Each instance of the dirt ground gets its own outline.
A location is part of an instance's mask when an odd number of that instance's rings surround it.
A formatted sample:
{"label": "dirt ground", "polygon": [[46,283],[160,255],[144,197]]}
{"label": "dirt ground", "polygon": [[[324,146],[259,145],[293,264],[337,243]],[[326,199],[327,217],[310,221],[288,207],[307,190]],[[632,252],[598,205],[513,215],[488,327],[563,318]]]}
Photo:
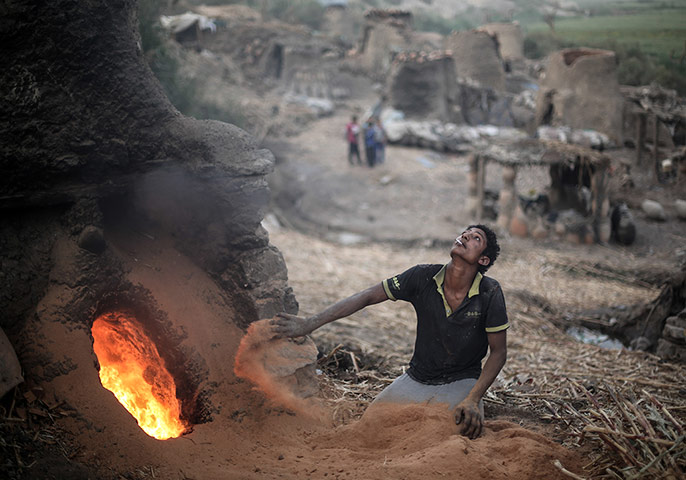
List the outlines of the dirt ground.
{"label": "dirt ground", "polygon": [[[448,261],[449,244],[459,230],[473,221],[466,211],[468,157],[389,145],[384,164],[375,168],[348,165],[342,129],[350,114],[364,109],[357,105],[317,122],[274,152],[280,161],[271,183],[276,201],[274,214],[266,219],[271,241],[284,255],[302,316],[313,314],[337,300],[420,263],[440,263]],[[501,256],[489,273],[503,284],[512,324],[509,334],[510,359],[496,383],[523,375],[538,384],[546,381],[533,365],[546,358],[555,370],[580,369],[578,358],[595,357],[591,364],[603,370],[617,353],[579,343],[548,324],[549,317],[536,308],[536,302],[552,307],[553,315],[651,302],[659,292],[657,288],[632,282],[626,277],[610,274],[617,266],[622,271],[671,271],[685,252],[686,225],[673,217],[663,224],[649,220],[639,211],[634,210],[638,230],[637,241],[630,248],[616,245],[576,245],[551,239],[545,240],[520,239],[500,232]],[[386,302],[319,329],[312,336],[324,355],[338,348],[369,362],[368,367],[390,376],[403,372],[412,352],[415,318],[411,306]],[[487,400],[486,411],[492,431],[501,418],[507,418],[549,438],[565,439],[564,428],[545,422],[540,414]],[[384,383],[372,374],[367,376],[368,387],[347,397],[340,393],[333,417],[338,423],[352,422],[348,429],[352,432],[366,424],[354,421]],[[667,205],[680,194],[677,188],[649,185],[649,174],[634,173],[637,189],[628,195],[635,207],[643,197],[662,201]],[[532,167],[518,172],[517,191],[544,191],[549,181],[547,170]],[[584,263],[607,268],[608,275],[580,274],[574,267]],[[500,188],[499,167],[490,165],[487,172],[487,188]],[[614,151],[614,158],[631,160],[633,151]],[[533,436],[518,449],[538,448]],[[590,453],[575,446],[569,452],[582,458]],[[527,465],[518,465],[524,477],[534,475]],[[464,466],[467,458],[454,459],[454,466]],[[529,303],[521,292],[528,292],[537,301]],[[540,465],[551,463],[545,455],[536,462]],[[484,459],[486,468],[494,468],[494,462]],[[549,478],[564,477],[556,469]],[[549,344],[564,341],[564,349]],[[531,351],[532,343],[542,349]],[[350,372],[358,365],[346,365]],[[356,399],[356,405],[342,401]],[[616,197],[627,197],[626,190]],[[490,438],[496,445],[501,439]]]}
{"label": "dirt ground", "polygon": [[[551,324],[551,316],[577,310],[649,302],[659,293],[655,287],[628,282],[624,276],[583,275],[572,267],[586,261],[635,269],[670,268],[685,232],[681,229],[655,240],[639,230],[639,240],[633,248],[534,241],[501,235],[502,255],[489,273],[503,284],[511,322],[508,363],[486,398],[486,431],[474,442],[460,436],[447,410],[439,405],[413,406],[367,410],[376,393],[405,368],[412,352],[415,317],[409,304],[385,302],[318,330],[311,336],[326,361],[320,362],[319,395],[305,401],[261,389],[236,375],[233,369],[241,331],[231,324],[232,309],[216,285],[172,246],[170,239],[127,232],[111,233],[109,240],[128,263],[129,280],[144,283],[165,311],[189,333],[188,341],[205,363],[212,419],[177,439],[158,441],[146,436],[109,393],[97,387],[92,358],[77,359],[78,370],[59,378],[61,391],[74,391],[66,403],[71,408],[57,424],[75,444],[60,446],[75,463],[62,461],[58,450],[55,457],[43,456],[23,478],[54,478],[61,463],[72,478],[89,477],[77,465],[91,465],[106,478],[316,478],[497,479],[568,478],[554,463],[583,476],[590,461],[607,456],[596,443],[580,442],[564,424],[521,401],[547,395],[547,383],[566,374],[579,379],[592,368],[602,372],[621,358],[629,371],[655,379],[660,369],[650,355],[625,351],[611,351],[579,343]],[[376,169],[348,165],[341,130],[350,111],[317,121],[300,136],[281,141],[274,181],[276,199],[292,194],[300,216],[276,206],[264,221],[272,243],[283,253],[301,314],[310,315],[339,299],[420,263],[446,262],[450,241],[470,220],[463,209],[466,158],[389,146],[385,164]],[[87,345],[78,351],[89,352],[87,331],[65,331],[63,325],[45,323],[45,333],[64,344],[65,354],[75,345]],[[545,181],[545,172],[533,171],[521,178],[536,186]],[[84,422],[79,412],[85,412],[95,425]],[[515,393],[501,394],[515,384]]]}
{"label": "dirt ground", "polygon": [[[563,468],[587,478],[624,465],[590,433],[584,439],[581,430],[599,416],[587,398],[598,399],[609,416],[608,385],[643,409],[647,390],[683,425],[686,406],[672,399],[685,398],[686,369],[642,352],[608,350],[576,342],[553,322],[574,311],[651,302],[659,293],[653,285],[635,281],[630,272],[670,270],[684,254],[686,229],[667,208],[668,222],[654,224],[637,212],[638,241],[632,246],[562,244],[552,239],[538,242],[501,235],[502,256],[489,273],[503,285],[512,326],[508,333],[508,363],[485,397],[486,422],[483,436],[473,441],[460,436],[449,411],[440,405],[369,407],[374,396],[405,368],[412,352],[416,318],[408,304],[386,302],[318,330],[312,337],[312,362],[321,353],[314,375],[316,395],[301,400],[275,384],[271,390],[237,367],[237,356],[245,342],[243,305],[204,270],[179,247],[174,228],[133,230],[125,225],[104,226],[105,254],[117,262],[115,285],[141,286],[152,307],[162,313],[159,328],[169,329],[189,379],[195,422],[182,437],[161,441],[144,434],[134,419],[100,383],[89,314],[71,308],[94,291],[83,272],[94,271],[91,253],[82,251],[66,226],[50,228],[38,218],[27,227],[35,237],[58,231],[35,260],[35,272],[21,277],[19,285],[50,283],[48,294],[36,296],[21,331],[21,350],[31,362],[26,381],[0,400],[0,478],[21,479],[187,480],[240,479],[543,479],[570,478]],[[331,116],[304,124],[287,116],[298,108],[281,108],[282,93],[257,94],[248,83],[235,92],[246,110],[254,107],[255,118],[276,116],[274,128],[251,132],[273,151],[278,163],[269,180],[274,202],[264,222],[272,243],[282,251],[302,315],[311,314],[335,301],[418,263],[446,262],[449,243],[471,220],[466,211],[468,157],[389,145],[384,164],[372,170],[347,164],[343,127],[353,112],[361,116],[378,99],[372,84],[360,76],[351,82],[352,98]],[[53,185],[53,170],[41,168],[36,178],[28,168],[44,156],[58,157],[61,182],[74,172],[89,172],[100,164],[89,161],[92,148],[119,161],[131,152],[131,172],[139,172],[136,162],[169,156],[198,167],[204,179],[214,174],[199,159],[205,153],[215,163],[237,164],[249,193],[263,184],[260,169],[250,164],[248,142],[232,144],[227,129],[214,123],[175,122],[176,114],[156,84],[145,81],[149,71],[141,62],[127,63],[128,53],[141,57],[132,35],[134,15],[109,16],[136,2],[100,9],[76,2],[58,2],[33,22],[16,22],[32,8],[22,4],[8,9],[16,26],[11,43],[21,55],[13,56],[8,78],[22,71],[10,96],[30,94],[13,129],[17,137],[29,132],[28,142],[17,142],[24,173],[12,192],[34,184]],[[645,196],[668,203],[679,194],[674,189],[652,184],[639,172],[634,181],[639,189],[622,192],[633,208]],[[517,187],[522,191],[542,191],[548,181],[545,170],[520,170]],[[35,123],[34,85],[47,85],[40,113],[58,112]],[[219,65],[221,85],[235,83],[238,72],[231,64]],[[60,19],[70,19],[76,35],[51,38]],[[496,191],[501,184],[498,167],[488,166],[487,187]],[[47,125],[40,143],[32,142],[37,125]],[[658,448],[677,441],[659,431]],[[226,223],[197,226],[211,235]],[[92,130],[101,134],[82,143],[78,137]],[[169,223],[191,228],[198,218]],[[47,212],[51,222],[63,222],[56,212]],[[204,138],[223,143],[216,151]],[[97,26],[104,26],[101,36],[90,35]],[[160,144],[166,149],[157,155],[150,149]],[[148,126],[171,125],[183,132]],[[96,189],[100,175],[86,181]],[[206,95],[218,94],[209,81]],[[136,112],[124,122],[120,112]],[[104,280],[94,283],[103,289],[110,284]],[[119,137],[135,139],[124,146]],[[290,136],[269,138],[269,132]]]}
{"label": "dirt ground", "polygon": [[[488,417],[483,436],[472,442],[459,435],[448,411],[440,405],[402,406],[365,412],[372,393],[385,383],[383,379],[365,388],[368,396],[355,398],[343,395],[340,383],[320,374],[321,394],[307,400],[264,393],[251,383],[235,375],[235,356],[242,333],[233,323],[233,313],[218,287],[173,247],[173,242],[150,232],[121,231],[111,233],[108,240],[126,262],[129,279],[145,284],[164,311],[188,333],[184,344],[194,346],[210,406],[212,421],[196,425],[180,438],[161,441],[148,437],[108,391],[100,387],[87,329],[69,327],[52,313],[61,299],[45,298],[32,327],[36,338],[50,339],[59,358],[70,358],[69,372],[41,386],[41,400],[29,400],[32,389],[2,408],[13,418],[29,417],[41,421],[28,426],[36,449],[16,449],[15,454],[25,462],[18,478],[45,479],[63,478],[164,479],[336,478],[375,479],[382,477],[405,479],[538,479],[565,478],[551,462],[558,461],[570,471],[580,472],[587,461],[578,450],[570,450],[552,439],[556,433],[544,424],[506,410]],[[287,230],[274,231],[272,241],[283,250],[292,271],[292,281],[305,312],[317,307],[315,301],[324,303],[351,287],[367,283],[374,270],[392,270],[415,255],[439,257],[439,249],[407,250],[392,245],[342,246]],[[355,325],[356,319],[344,320],[336,327],[348,332],[351,344],[366,338],[381,355],[400,344],[399,355],[406,356],[412,329],[409,312],[387,304],[359,315],[366,319],[362,328]],[[316,285],[342,281],[348,275],[352,283],[335,291],[316,293]],[[18,432],[3,424],[3,439],[19,443]],[[70,252],[60,250],[60,268],[69,269]],[[398,357],[397,362],[389,361],[389,370],[399,370],[407,359]],[[58,399],[53,392],[64,392]]]}
{"label": "dirt ground", "polygon": [[[195,347],[213,421],[199,424],[181,438],[159,441],[146,436],[109,393],[99,387],[86,329],[71,329],[49,314],[61,298],[45,299],[36,318],[38,332],[60,345],[65,357],[73,356],[76,369],[56,379],[60,391],[71,392],[69,398],[51,398],[51,385],[45,385],[43,404],[49,411],[33,437],[45,447],[25,459],[36,461],[15,478],[92,478],[94,470],[99,478],[236,479],[263,478],[534,479],[569,478],[557,465],[583,476],[590,461],[607,455],[595,444],[578,440],[559,416],[544,415],[523,401],[549,395],[545,385],[560,377],[585,378],[586,374],[602,375],[610,365],[644,378],[659,379],[673,374],[681,383],[684,370],[661,365],[648,353],[606,350],[577,342],[553,325],[550,317],[572,311],[649,302],[658,294],[657,288],[629,281],[627,275],[580,274],[577,268],[584,261],[601,267],[621,265],[625,271],[672,269],[686,239],[684,224],[672,220],[657,226],[640,217],[638,240],[630,249],[609,245],[573,245],[549,240],[538,242],[501,235],[502,255],[489,273],[503,285],[511,322],[508,363],[486,398],[486,427],[483,436],[473,442],[460,436],[447,410],[438,405],[367,409],[375,394],[406,367],[412,352],[415,317],[408,304],[385,302],[318,330],[311,337],[325,358],[319,365],[319,395],[306,401],[265,393],[233,371],[241,331],[233,322],[234,311],[218,286],[158,232],[110,232],[108,240],[126,262],[129,281],[146,285],[162,310],[188,334],[185,344]],[[347,164],[342,128],[353,109],[340,109],[335,115],[314,122],[298,136],[269,141],[278,161],[271,181],[275,203],[264,222],[272,243],[283,253],[302,315],[312,314],[339,299],[400,272],[417,263],[445,263],[452,238],[471,221],[465,211],[467,158],[389,145],[385,164],[373,170]],[[547,179],[545,171],[520,172],[521,189],[542,189]],[[498,188],[499,176],[495,167],[488,177],[489,187]],[[368,94],[357,106],[358,113],[374,98]],[[517,391],[504,396],[502,389],[514,385]],[[73,255],[63,252],[66,270]]]}

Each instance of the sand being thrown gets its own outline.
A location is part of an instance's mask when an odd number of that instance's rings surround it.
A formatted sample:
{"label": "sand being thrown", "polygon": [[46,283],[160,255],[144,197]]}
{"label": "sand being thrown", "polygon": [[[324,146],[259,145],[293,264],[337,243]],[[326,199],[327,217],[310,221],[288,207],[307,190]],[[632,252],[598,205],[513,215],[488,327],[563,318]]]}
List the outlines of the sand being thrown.
{"label": "sand being thrown", "polygon": [[552,463],[557,460],[569,470],[581,473],[583,462],[579,455],[538,434],[510,422],[499,420],[486,421],[484,432],[480,438],[472,441],[461,435],[448,406],[443,404],[418,405],[388,404],[375,405],[367,410],[360,420],[344,426],[334,427],[331,412],[320,398],[302,398],[293,391],[293,384],[284,381],[283,375],[302,362],[303,354],[299,353],[292,340],[274,339],[266,320],[250,326],[237,351],[234,370],[237,375],[248,380],[274,404],[292,410],[297,415],[314,419],[319,425],[312,430],[302,434],[301,443],[296,438],[290,447],[282,446],[287,458],[296,458],[289,471],[296,479],[303,476],[343,478],[400,478],[427,479],[431,478],[548,479],[566,477]]}
{"label": "sand being thrown", "polygon": [[274,404],[317,419],[324,419],[328,414],[316,398],[303,398],[302,392],[299,392],[295,374],[298,370],[316,362],[317,352],[315,345],[310,341],[300,341],[289,339],[275,339],[268,320],[263,320],[251,324],[239,345],[234,362],[234,372],[237,376],[248,380]]}

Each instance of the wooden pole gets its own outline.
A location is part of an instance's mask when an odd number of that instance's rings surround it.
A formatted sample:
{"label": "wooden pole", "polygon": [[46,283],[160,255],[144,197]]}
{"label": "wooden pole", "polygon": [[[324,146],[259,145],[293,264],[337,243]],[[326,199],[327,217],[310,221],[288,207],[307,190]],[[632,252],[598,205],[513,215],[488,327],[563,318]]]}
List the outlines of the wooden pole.
{"label": "wooden pole", "polygon": [[476,216],[477,220],[481,221],[483,217],[483,211],[485,191],[485,172],[486,164],[485,160],[483,156],[478,156],[477,166],[476,193],[477,199],[476,212]]}
{"label": "wooden pole", "polygon": [[517,201],[516,197],[515,186],[516,170],[513,165],[503,165],[503,186],[500,193],[499,202],[499,212],[497,222],[497,224],[505,230],[509,230],[510,225]]}
{"label": "wooden pole", "polygon": [[652,166],[653,170],[653,174],[656,180],[658,180],[658,154],[659,146],[658,148],[659,142],[659,120],[656,114],[654,117],[653,134],[653,162]]}
{"label": "wooden pole", "polygon": [[636,165],[641,167],[642,159],[642,152],[644,148],[645,143],[646,127],[646,113],[642,111],[637,113],[636,132]]}
{"label": "wooden pole", "polygon": [[480,156],[477,154],[473,154],[470,160],[470,168],[468,176],[468,204],[467,204],[469,213],[476,218],[480,213],[481,208],[479,204],[480,200],[478,192],[479,176],[479,160]]}
{"label": "wooden pole", "polygon": [[610,240],[611,228],[609,214],[609,200],[607,195],[609,179],[606,173],[605,167],[599,167],[593,174],[591,180],[592,204],[592,223],[594,231],[595,241],[602,243],[606,243]]}

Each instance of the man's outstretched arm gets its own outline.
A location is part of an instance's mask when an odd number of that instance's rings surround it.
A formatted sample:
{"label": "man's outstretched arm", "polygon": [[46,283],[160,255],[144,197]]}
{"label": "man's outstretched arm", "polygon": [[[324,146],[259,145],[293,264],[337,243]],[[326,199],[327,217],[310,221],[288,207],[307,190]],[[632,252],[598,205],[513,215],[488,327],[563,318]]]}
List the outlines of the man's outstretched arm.
{"label": "man's outstretched arm", "polygon": [[382,284],[379,283],[338,302],[332,305],[321,312],[306,318],[296,316],[285,313],[276,314],[278,318],[270,322],[276,335],[275,338],[294,337],[303,336],[326,324],[350,315],[370,305],[380,303],[388,299]]}
{"label": "man's outstretched arm", "polygon": [[494,333],[487,333],[490,352],[489,356],[485,363],[480,376],[469,394],[455,409],[455,418],[456,424],[462,425],[461,433],[471,439],[475,439],[481,434],[483,427],[483,418],[478,407],[479,402],[487,390],[493,382],[506,362],[507,353],[506,330]]}

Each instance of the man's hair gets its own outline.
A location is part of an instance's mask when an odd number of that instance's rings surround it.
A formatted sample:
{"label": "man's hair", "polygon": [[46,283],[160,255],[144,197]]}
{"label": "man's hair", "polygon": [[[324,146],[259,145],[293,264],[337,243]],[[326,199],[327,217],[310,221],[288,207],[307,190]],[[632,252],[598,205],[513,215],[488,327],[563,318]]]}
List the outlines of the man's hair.
{"label": "man's hair", "polygon": [[355,122],[357,121],[357,115],[352,115],[352,121]]}
{"label": "man's hair", "polygon": [[478,271],[483,274],[491,267],[498,257],[500,249],[495,232],[485,225],[479,224],[471,225],[466,229],[476,228],[482,230],[486,236],[486,247],[482,253],[482,255],[487,256],[490,261],[488,265],[479,265]]}

